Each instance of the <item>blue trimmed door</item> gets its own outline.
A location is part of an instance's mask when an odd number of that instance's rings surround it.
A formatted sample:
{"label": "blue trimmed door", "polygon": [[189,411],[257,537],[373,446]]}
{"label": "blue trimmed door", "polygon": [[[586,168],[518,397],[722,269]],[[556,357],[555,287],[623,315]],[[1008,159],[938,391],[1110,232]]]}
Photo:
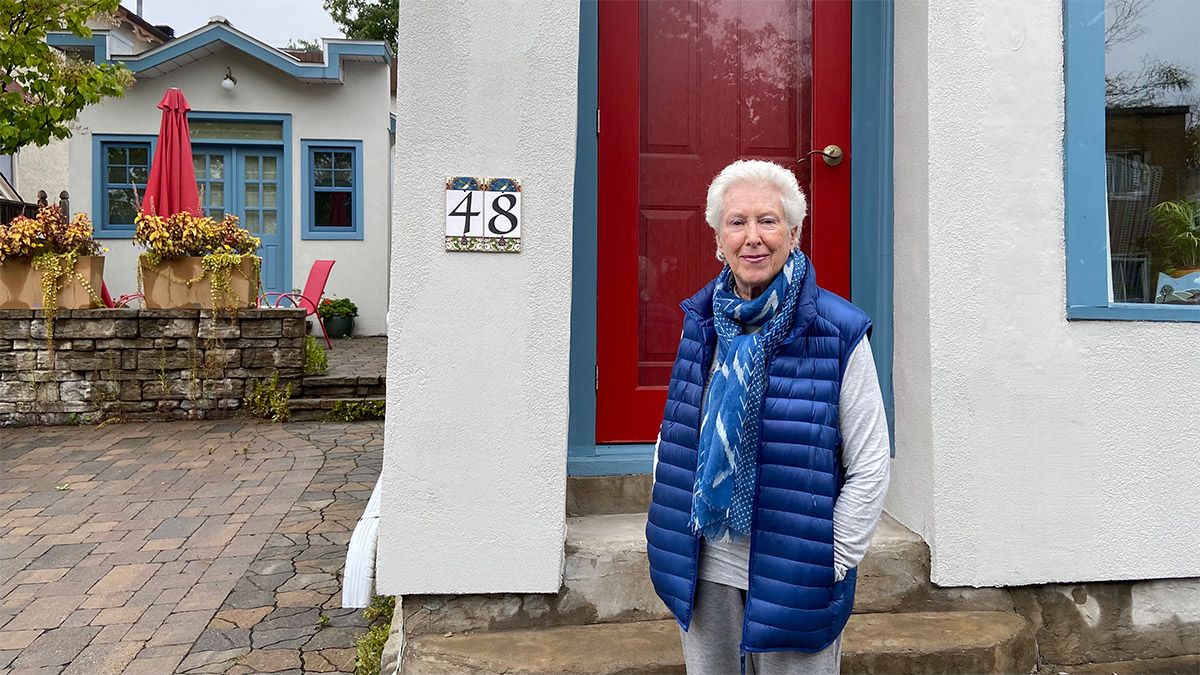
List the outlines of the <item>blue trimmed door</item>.
{"label": "blue trimmed door", "polygon": [[244,228],[262,240],[259,255],[263,258],[262,273],[263,291],[288,292],[287,271],[290,265],[286,243],[287,225],[282,216],[282,151],[252,147],[208,147],[193,143],[193,160],[201,207],[206,215],[216,220],[222,219],[227,212],[236,215]]}

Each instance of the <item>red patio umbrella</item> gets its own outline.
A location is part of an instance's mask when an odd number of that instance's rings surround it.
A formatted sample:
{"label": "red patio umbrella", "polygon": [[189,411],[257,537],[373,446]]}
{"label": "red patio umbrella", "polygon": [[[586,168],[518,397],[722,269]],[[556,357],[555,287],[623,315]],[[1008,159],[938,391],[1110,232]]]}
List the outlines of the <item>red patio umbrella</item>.
{"label": "red patio umbrella", "polygon": [[142,212],[164,216],[187,211],[200,216],[199,196],[195,178],[187,117],[190,108],[181,90],[170,87],[157,107],[163,110],[159,136],[146,190],[142,202]]}

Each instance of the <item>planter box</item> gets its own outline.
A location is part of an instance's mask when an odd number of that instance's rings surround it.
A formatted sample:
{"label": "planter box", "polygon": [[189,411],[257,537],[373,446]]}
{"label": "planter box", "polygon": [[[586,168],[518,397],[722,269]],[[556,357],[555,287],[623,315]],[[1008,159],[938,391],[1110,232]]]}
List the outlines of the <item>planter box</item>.
{"label": "planter box", "polygon": [[[143,306],[152,309],[175,309],[182,308],[221,309],[229,307],[252,308],[256,306],[259,281],[253,278],[254,268],[252,259],[248,257],[242,260],[241,264],[230,271],[230,293],[221,293],[217,299],[217,307],[213,306],[212,274],[203,269],[201,257],[185,257],[142,268],[142,280],[144,293]],[[185,283],[194,279],[199,279],[192,284]]]}
{"label": "planter box", "polygon": [[[11,261],[0,265],[0,309],[43,309],[42,274],[28,261]],[[104,258],[100,256],[82,256],[77,259],[74,271],[68,273],[67,278],[58,280],[60,286],[57,296],[57,308],[62,309],[88,309],[98,306],[93,300],[92,296],[80,281],[80,277],[87,281],[98,300],[103,282]]]}

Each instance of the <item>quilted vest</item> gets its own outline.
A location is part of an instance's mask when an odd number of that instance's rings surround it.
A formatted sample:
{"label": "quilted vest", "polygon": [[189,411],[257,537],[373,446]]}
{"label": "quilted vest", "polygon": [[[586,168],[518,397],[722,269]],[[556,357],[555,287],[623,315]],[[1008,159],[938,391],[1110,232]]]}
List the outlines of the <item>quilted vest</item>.
{"label": "quilted vest", "polygon": [[[847,359],[871,326],[868,317],[854,305],[817,286],[811,264],[799,294],[793,329],[767,361],[768,379],[764,398],[750,547],[749,576],[742,639],[743,651],[820,651],[837,639],[852,611],[857,569],[850,570],[842,581],[834,582],[833,547],[833,508],[843,482],[838,421],[839,390]],[[690,623],[697,577],[700,540],[689,524],[696,469],[702,395],[717,340],[711,311],[715,280],[681,305],[685,313],[684,328],[668,391],[646,533],[651,581],[660,597],[686,631]]]}

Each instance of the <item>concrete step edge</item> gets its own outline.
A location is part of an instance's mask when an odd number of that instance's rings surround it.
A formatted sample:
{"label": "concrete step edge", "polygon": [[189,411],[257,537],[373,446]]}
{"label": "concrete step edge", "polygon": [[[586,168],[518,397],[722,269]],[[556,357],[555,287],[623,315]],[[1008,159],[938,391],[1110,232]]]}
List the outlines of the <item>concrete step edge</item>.
{"label": "concrete step edge", "polygon": [[[672,620],[614,624],[600,624],[492,632],[410,637],[404,646],[401,672],[415,674],[445,672],[472,673],[684,673],[678,625]],[[1001,612],[941,612],[904,614],[868,614],[851,616],[843,637],[843,672],[881,673],[894,672],[979,673],[1031,672],[1036,664],[1032,629],[1026,620],[1016,614]]]}

